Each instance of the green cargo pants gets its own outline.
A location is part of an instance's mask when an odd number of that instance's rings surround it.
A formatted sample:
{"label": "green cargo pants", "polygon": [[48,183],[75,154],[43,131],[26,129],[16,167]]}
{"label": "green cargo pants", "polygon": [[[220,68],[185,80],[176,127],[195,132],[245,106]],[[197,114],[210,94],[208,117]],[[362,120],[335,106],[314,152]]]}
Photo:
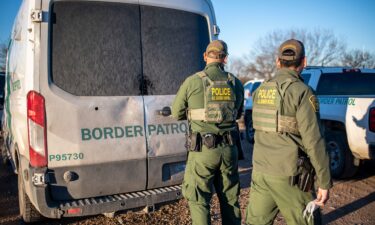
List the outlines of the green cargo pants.
{"label": "green cargo pants", "polygon": [[211,224],[210,211],[210,202],[213,192],[213,187],[214,185],[220,203],[220,207],[223,225],[241,225],[241,219],[238,197],[240,188],[239,184],[238,163],[238,155],[237,148],[226,145],[220,145],[214,149],[207,149],[204,145],[201,152],[189,152],[182,188],[182,193],[187,200],[189,205],[193,225],[207,225]]}
{"label": "green cargo pants", "polygon": [[259,172],[253,171],[252,176],[251,187],[249,197],[249,203],[246,210],[246,224],[259,225],[272,224],[279,210],[285,219],[288,225],[293,225],[318,224],[321,218],[319,210],[316,210],[314,214],[314,219],[307,220],[307,218],[303,218],[303,212],[308,202],[312,201],[314,198],[312,193],[302,191],[295,186],[291,186],[289,183],[289,177],[281,176],[273,176],[264,174]]}

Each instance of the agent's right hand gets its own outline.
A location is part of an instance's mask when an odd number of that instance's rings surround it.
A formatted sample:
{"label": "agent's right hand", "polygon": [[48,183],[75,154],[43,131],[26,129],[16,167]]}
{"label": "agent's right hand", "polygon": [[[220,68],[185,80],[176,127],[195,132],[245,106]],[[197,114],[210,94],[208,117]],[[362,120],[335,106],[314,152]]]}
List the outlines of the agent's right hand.
{"label": "agent's right hand", "polygon": [[320,207],[324,207],[325,203],[328,201],[329,197],[329,189],[326,190],[324,189],[319,188],[318,190],[317,197],[314,201],[315,203],[316,204],[320,206]]}

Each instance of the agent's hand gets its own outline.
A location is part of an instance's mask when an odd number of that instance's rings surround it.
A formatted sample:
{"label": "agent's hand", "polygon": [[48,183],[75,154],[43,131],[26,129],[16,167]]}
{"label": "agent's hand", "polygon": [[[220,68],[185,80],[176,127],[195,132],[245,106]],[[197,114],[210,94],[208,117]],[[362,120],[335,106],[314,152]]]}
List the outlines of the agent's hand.
{"label": "agent's hand", "polygon": [[317,197],[314,201],[315,203],[316,204],[322,207],[324,207],[324,204],[328,201],[329,197],[329,192],[328,188],[327,190],[319,188],[318,190]]}

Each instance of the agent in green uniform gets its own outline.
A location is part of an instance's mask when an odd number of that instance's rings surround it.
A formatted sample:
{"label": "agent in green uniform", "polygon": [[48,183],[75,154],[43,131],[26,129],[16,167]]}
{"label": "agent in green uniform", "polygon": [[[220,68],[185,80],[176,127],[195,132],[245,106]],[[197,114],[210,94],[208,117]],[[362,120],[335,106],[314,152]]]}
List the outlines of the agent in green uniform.
{"label": "agent in green uniform", "polygon": [[[331,186],[331,178],[329,168],[329,160],[319,124],[319,105],[313,91],[305,84],[300,76],[301,71],[306,65],[305,51],[303,43],[297,40],[292,39],[283,43],[279,48],[277,63],[278,70],[274,78],[264,82],[257,90],[253,96],[253,125],[256,130],[253,157],[253,169],[251,186],[245,221],[249,224],[272,224],[279,210],[284,217],[288,225],[314,224],[314,220],[303,216],[303,212],[307,204],[312,201],[317,205],[323,206],[328,199],[328,191]],[[296,165],[303,160],[311,165],[311,171],[316,172],[318,191],[315,201],[310,186],[314,180],[307,179],[306,174],[301,172],[303,167]],[[315,175],[308,173],[311,178]]]}
{"label": "agent in green uniform", "polygon": [[188,119],[190,128],[189,143],[189,151],[182,189],[182,193],[188,202],[193,224],[200,225],[211,224],[210,213],[210,202],[214,187],[219,199],[223,224],[233,225],[242,224],[238,199],[239,193],[238,152],[235,142],[238,135],[236,129],[236,120],[240,117],[242,109],[244,92],[241,82],[231,74],[224,70],[224,65],[227,61],[227,46],[225,42],[216,39],[208,45],[203,57],[207,65],[204,70],[188,77],[181,86],[172,105],[172,116],[179,120]]}

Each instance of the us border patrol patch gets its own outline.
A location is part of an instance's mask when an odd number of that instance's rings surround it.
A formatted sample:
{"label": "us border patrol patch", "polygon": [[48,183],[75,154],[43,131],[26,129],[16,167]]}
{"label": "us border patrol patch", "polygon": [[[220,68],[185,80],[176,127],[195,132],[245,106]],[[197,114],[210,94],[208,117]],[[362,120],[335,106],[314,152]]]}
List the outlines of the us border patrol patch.
{"label": "us border patrol patch", "polygon": [[315,95],[311,95],[309,98],[310,103],[312,106],[315,112],[319,112],[319,104],[318,100]]}

